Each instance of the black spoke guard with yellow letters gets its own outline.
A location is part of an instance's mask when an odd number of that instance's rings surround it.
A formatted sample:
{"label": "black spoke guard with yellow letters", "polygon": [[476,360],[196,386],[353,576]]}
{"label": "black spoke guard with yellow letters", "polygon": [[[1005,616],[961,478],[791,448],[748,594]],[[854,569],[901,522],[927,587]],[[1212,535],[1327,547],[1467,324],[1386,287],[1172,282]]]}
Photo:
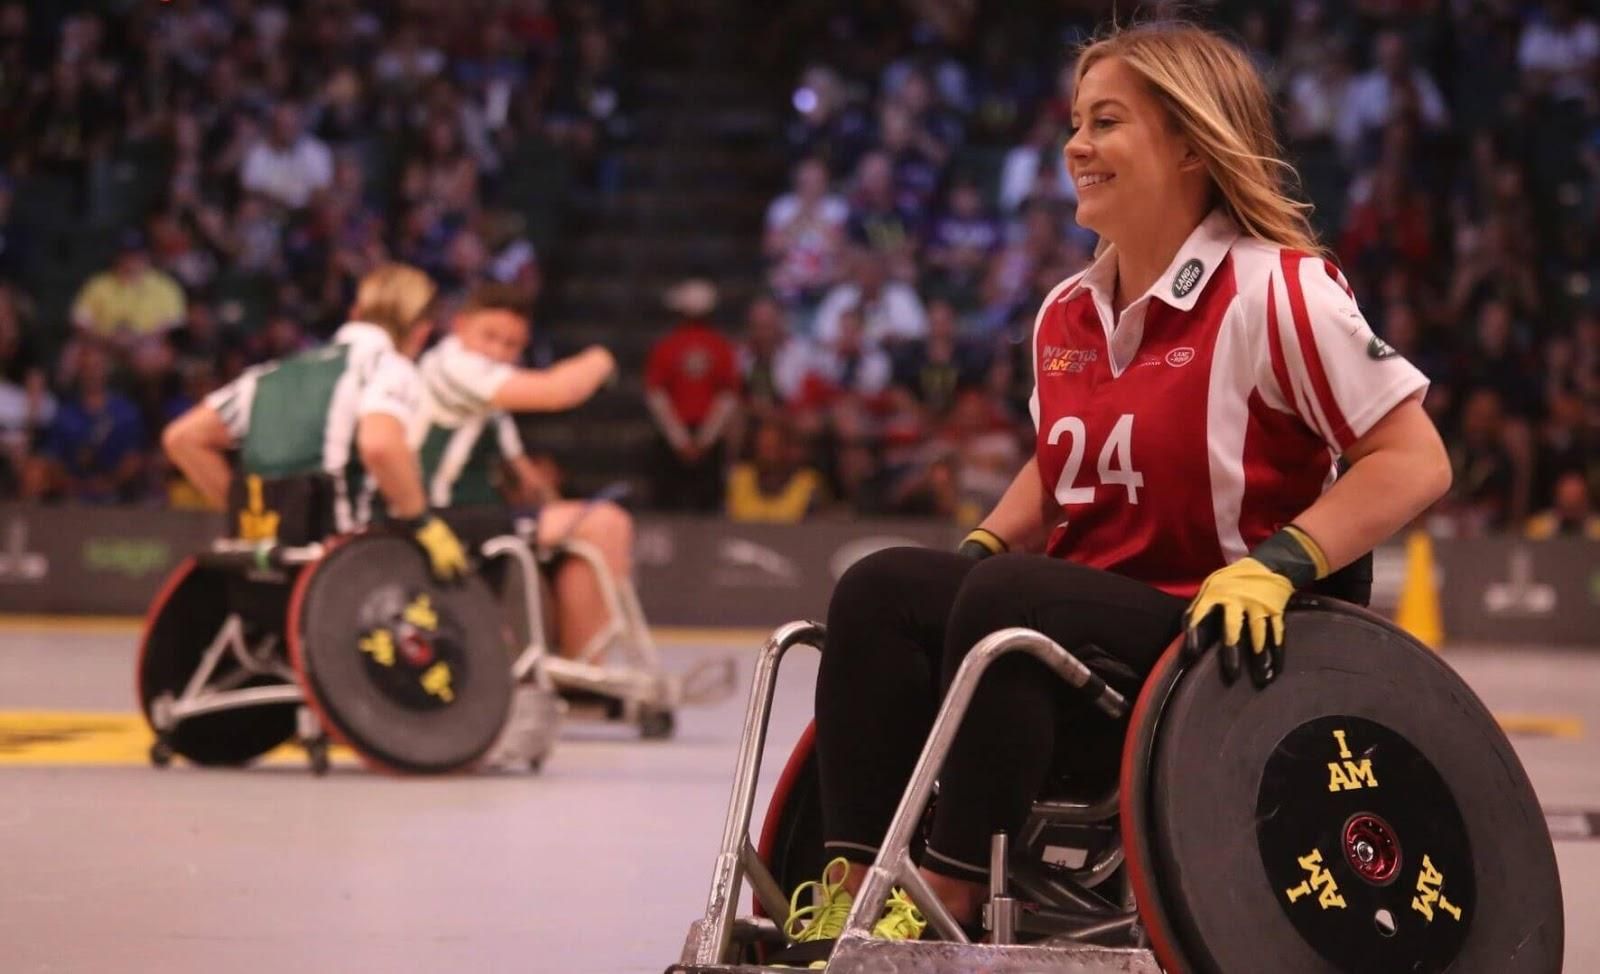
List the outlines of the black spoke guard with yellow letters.
{"label": "black spoke guard with yellow letters", "polygon": [[512,688],[494,598],[481,580],[473,576],[456,585],[439,585],[431,576],[424,555],[408,540],[381,534],[360,535],[338,545],[298,580],[288,619],[292,659],[317,710],[331,730],[369,761],[405,773],[439,773],[466,767],[483,755],[496,740],[508,715]]}

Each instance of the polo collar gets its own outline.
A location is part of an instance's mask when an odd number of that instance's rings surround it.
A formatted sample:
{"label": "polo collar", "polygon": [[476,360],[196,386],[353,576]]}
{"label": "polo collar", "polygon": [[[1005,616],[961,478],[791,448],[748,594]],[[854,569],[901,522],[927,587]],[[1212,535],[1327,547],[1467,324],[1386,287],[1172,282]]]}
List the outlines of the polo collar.
{"label": "polo collar", "polygon": [[375,343],[380,344],[391,350],[396,348],[395,342],[387,330],[379,325],[368,322],[350,321],[341,326],[333,336],[333,343],[350,344],[360,344]]}
{"label": "polo collar", "polygon": [[[1168,266],[1145,293],[1130,303],[1130,307],[1147,298],[1159,299],[1174,308],[1185,311],[1192,310],[1210,279],[1240,235],[1238,227],[1224,209],[1219,207],[1210,212],[1191,233]],[[1089,290],[1097,301],[1109,307],[1112,301],[1116,269],[1115,245],[1108,247],[1087,269],[1077,284],[1062,300],[1070,298],[1083,289]]]}

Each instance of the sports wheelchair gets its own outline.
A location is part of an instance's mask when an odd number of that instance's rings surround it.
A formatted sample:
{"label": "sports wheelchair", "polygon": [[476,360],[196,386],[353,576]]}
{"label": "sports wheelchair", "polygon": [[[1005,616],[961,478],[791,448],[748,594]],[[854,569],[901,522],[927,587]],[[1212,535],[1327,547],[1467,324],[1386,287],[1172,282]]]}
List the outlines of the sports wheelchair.
{"label": "sports wheelchair", "polygon": [[[513,676],[521,685],[536,678],[555,688],[562,697],[582,707],[593,703],[605,719],[633,724],[643,739],[667,739],[675,733],[677,708],[715,703],[735,692],[736,662],[732,657],[705,660],[681,674],[665,670],[634,586],[629,579],[614,576],[599,549],[575,536],[576,520],[565,536],[545,545],[538,540],[537,515],[510,513],[498,506],[446,510],[443,515],[464,540],[481,541],[481,551],[507,555],[519,543],[533,559],[507,558],[489,566],[484,574],[501,601],[522,650],[513,665]],[[571,659],[551,650],[556,640],[549,609],[554,604],[549,579],[561,562],[570,559],[581,561],[594,573],[609,622]],[[618,499],[621,491],[607,488],[589,504]]]}
{"label": "sports wheelchair", "polygon": [[[343,503],[332,479],[319,476],[268,479],[236,476],[228,513],[237,533],[184,560],[167,579],[148,611],[137,667],[140,705],[155,736],[149,758],[163,767],[177,754],[198,765],[244,765],[293,738],[303,746],[315,774],[328,771],[330,738],[343,741],[371,766],[399,773],[443,773],[472,766],[514,730],[517,753],[536,767],[551,749],[558,718],[557,702],[531,657],[515,679],[506,648],[513,644],[493,594],[478,576],[447,587],[434,582],[422,552],[408,539],[376,529],[347,535],[336,532],[335,510]],[[533,567],[527,548],[515,539],[488,542],[481,555]],[[508,728],[516,684],[517,720]]]}
{"label": "sports wheelchair", "polygon": [[[1465,683],[1432,652],[1375,614],[1327,596],[1300,596],[1289,606],[1291,642],[1284,672],[1267,689],[1221,681],[1217,652],[1187,662],[1178,639],[1168,647],[1131,705],[1064,648],[1032,629],[1001,629],[974,646],[952,682],[875,862],[870,868],[826,969],[835,972],[1226,972],[1556,972],[1562,967],[1562,894],[1551,840],[1530,781],[1492,716]],[[1117,781],[1062,780],[1036,802],[1020,834],[993,836],[983,942],[974,941],[935,898],[914,865],[940,769],[981,675],[996,658],[1011,651],[1031,653],[1110,719],[1128,722]],[[705,913],[692,924],[675,974],[790,969],[764,966],[784,945],[789,891],[824,868],[818,785],[809,727],[787,761],[756,843],[748,831],[779,662],[795,644],[822,647],[826,633],[817,623],[794,622],[777,629],[761,650],[746,716],[733,790]],[[873,940],[869,932],[893,884],[904,887],[929,920],[928,939],[904,944]],[[754,915],[735,918],[744,880],[754,891]]]}

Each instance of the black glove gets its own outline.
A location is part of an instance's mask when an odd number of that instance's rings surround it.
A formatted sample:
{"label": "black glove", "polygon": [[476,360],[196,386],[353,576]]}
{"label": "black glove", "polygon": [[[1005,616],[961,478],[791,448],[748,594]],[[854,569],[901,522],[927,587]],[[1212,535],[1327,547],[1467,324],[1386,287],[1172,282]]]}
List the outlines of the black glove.
{"label": "black glove", "polygon": [[958,554],[977,560],[981,560],[995,554],[1003,553],[1009,550],[1007,543],[993,532],[980,527],[968,533],[957,549]]}

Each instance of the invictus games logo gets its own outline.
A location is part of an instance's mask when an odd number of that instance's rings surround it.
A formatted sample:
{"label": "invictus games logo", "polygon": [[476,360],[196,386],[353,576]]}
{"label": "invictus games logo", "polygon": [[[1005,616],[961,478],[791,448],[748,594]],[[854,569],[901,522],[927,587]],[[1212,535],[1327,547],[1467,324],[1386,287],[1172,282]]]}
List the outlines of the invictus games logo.
{"label": "invictus games logo", "polygon": [[1041,370],[1043,374],[1082,373],[1089,364],[1098,360],[1098,352],[1093,349],[1070,349],[1058,346],[1046,345],[1043,350]]}
{"label": "invictus games logo", "polygon": [[1184,298],[1195,288],[1204,272],[1204,265],[1198,258],[1191,258],[1182,265],[1175,276],[1172,287],[1173,297],[1180,299]]}
{"label": "invictus games logo", "polygon": [[1398,352],[1380,337],[1375,335],[1370,338],[1367,347],[1367,354],[1371,359],[1380,361],[1395,356]]}

